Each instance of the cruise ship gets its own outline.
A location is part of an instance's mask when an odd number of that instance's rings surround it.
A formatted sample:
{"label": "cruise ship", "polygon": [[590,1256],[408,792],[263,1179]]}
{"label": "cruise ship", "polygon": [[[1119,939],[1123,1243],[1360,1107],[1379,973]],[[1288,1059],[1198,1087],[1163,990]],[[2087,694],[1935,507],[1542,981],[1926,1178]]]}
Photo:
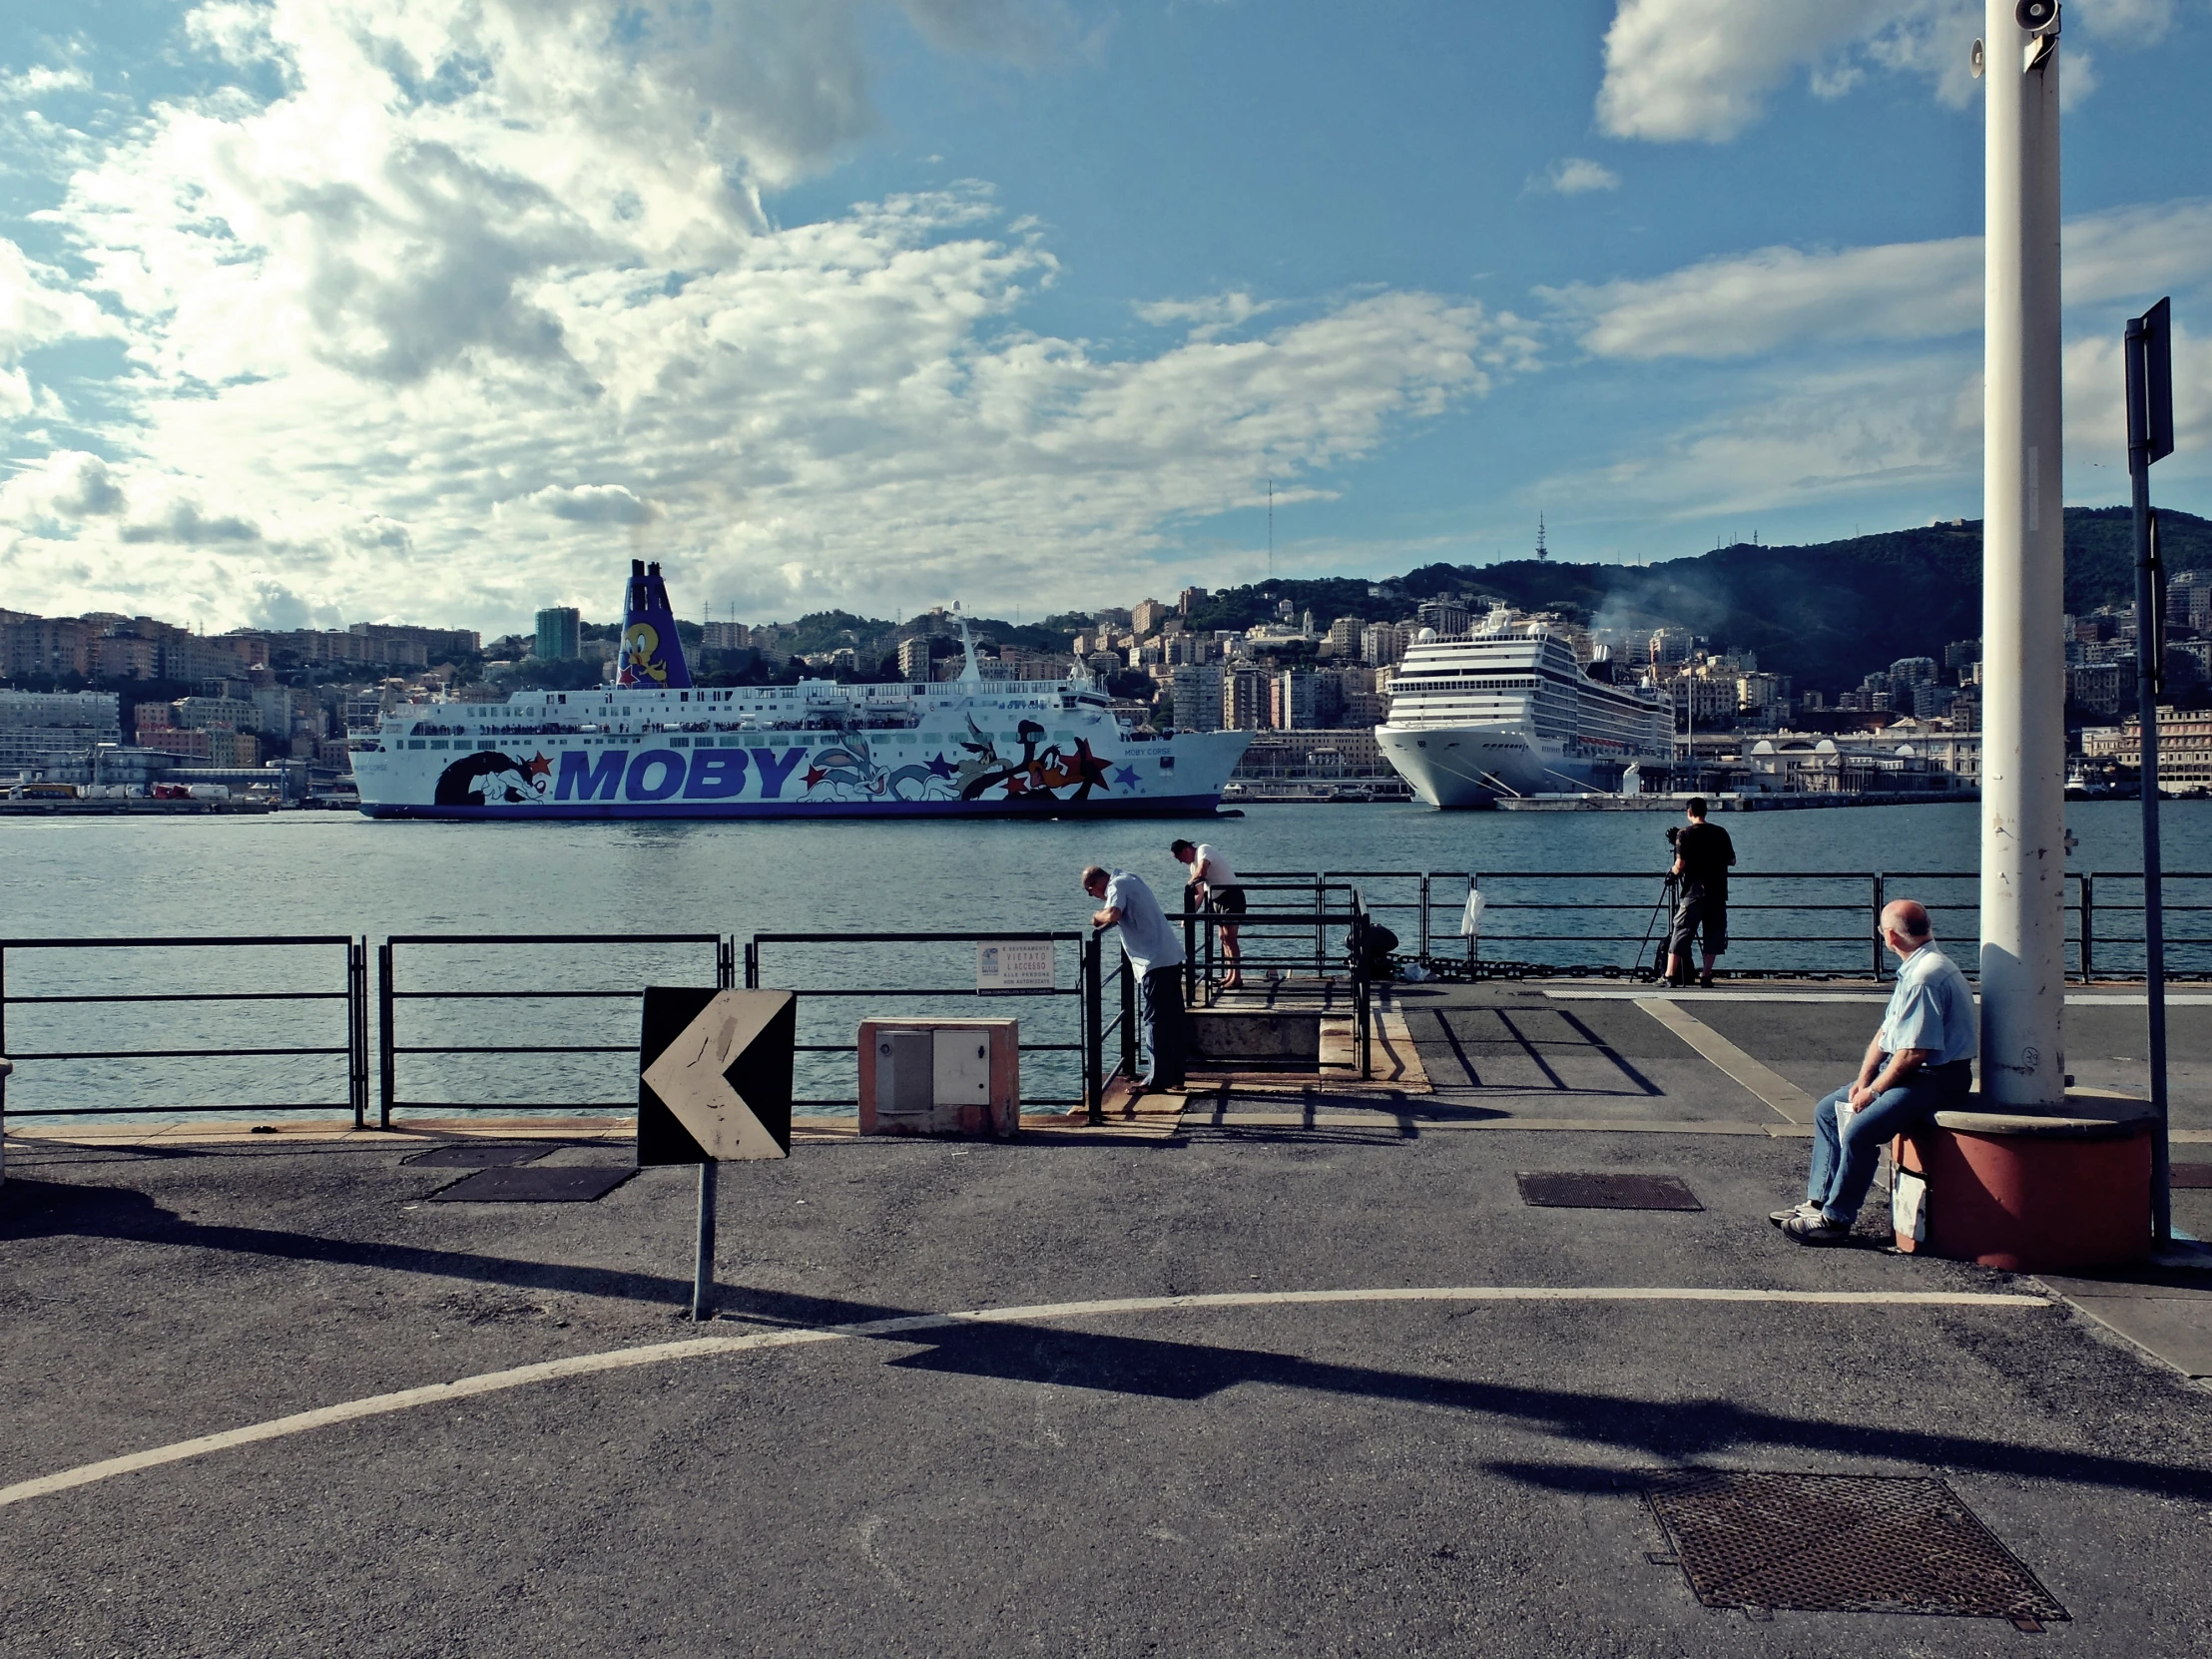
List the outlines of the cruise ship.
{"label": "cruise ship", "polygon": [[1440,809],[1491,806],[1499,797],[1618,790],[1630,765],[1670,763],[1674,755],[1673,708],[1653,690],[1614,684],[1603,657],[1584,670],[1571,643],[1545,624],[1495,609],[1469,637],[1440,639],[1424,628],[1390,681],[1388,718],[1375,731],[1381,753],[1420,800]]}
{"label": "cruise ship", "polygon": [[1251,737],[1244,733],[1155,733],[1131,720],[1081,671],[1062,681],[985,680],[963,622],[964,669],[958,680],[917,684],[846,684],[811,679],[789,686],[702,687],[693,685],[658,565],[632,562],[617,684],[592,690],[520,692],[501,703],[462,700],[402,705],[352,747],[361,812],[369,817],[455,820],[1166,815],[1211,812]]}

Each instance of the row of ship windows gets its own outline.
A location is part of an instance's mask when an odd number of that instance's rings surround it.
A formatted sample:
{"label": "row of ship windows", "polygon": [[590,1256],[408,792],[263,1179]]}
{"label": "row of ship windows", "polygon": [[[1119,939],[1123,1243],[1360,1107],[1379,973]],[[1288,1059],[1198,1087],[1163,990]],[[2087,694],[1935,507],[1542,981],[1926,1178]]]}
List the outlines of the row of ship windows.
{"label": "row of ship windows", "polygon": [[[705,737],[696,739],[652,733],[577,738],[558,741],[554,747],[624,746],[653,741],[669,748],[732,749],[797,746],[807,748],[843,741],[837,733],[828,732],[796,737],[762,733],[735,735],[721,740]],[[416,738],[393,746],[410,750],[450,750],[492,752],[510,747],[499,740],[453,740]],[[870,735],[870,742],[915,743],[943,746],[955,741],[947,738],[918,736],[911,733],[880,733]],[[1052,741],[1066,747],[1076,741],[1068,734],[1054,734]],[[999,734],[997,742],[1019,744],[1016,734]],[[1173,764],[1163,759],[1163,767]]]}

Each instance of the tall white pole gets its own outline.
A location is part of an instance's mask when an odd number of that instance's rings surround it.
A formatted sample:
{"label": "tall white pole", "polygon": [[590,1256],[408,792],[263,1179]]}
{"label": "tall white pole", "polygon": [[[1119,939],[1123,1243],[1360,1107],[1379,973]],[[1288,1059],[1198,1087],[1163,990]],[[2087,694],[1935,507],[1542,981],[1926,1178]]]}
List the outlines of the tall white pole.
{"label": "tall white pole", "polygon": [[1980,1087],[1985,1102],[2012,1107],[2055,1107],[2065,1098],[2062,1035],[2065,933],[2063,614],[2058,61],[2056,40],[2040,41],[2016,20],[2015,0],[1986,0],[1986,138],[1984,663],[1980,899],[1981,933]]}

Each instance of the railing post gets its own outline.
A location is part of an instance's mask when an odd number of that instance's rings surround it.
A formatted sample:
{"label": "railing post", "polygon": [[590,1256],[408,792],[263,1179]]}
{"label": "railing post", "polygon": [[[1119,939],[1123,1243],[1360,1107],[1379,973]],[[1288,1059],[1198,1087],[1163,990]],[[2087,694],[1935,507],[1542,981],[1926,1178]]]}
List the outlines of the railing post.
{"label": "railing post", "polygon": [[349,1101],[356,1130],[365,1127],[368,1089],[367,1074],[368,1023],[366,938],[358,937],[347,946],[347,1004]]}
{"label": "railing post", "polygon": [[1315,971],[1318,978],[1326,978],[1328,973],[1326,954],[1326,871],[1317,871],[1315,877],[1314,909],[1316,914],[1315,941]]}
{"label": "railing post", "polygon": [[[1472,979],[1472,970],[1476,964],[1478,945],[1478,933],[1470,930],[1466,935],[1466,960]],[[1468,897],[1470,901],[1478,889],[1478,873],[1470,871],[1468,875]],[[1462,923],[1464,916],[1464,910],[1462,910]]]}
{"label": "railing post", "polygon": [[2085,871],[2080,877],[2079,950],[2082,977],[2085,984],[2093,981],[2093,875]]}
{"label": "railing post", "polygon": [[1425,962],[1430,953],[1430,909],[1431,887],[1430,872],[1424,869],[1419,875],[1419,906],[1418,955]]}
{"label": "railing post", "polygon": [[393,947],[388,939],[378,947],[379,1056],[380,1062],[379,1129],[390,1129],[396,1089],[396,1070],[394,1048]]}
{"label": "railing post", "polygon": [[[0,1067],[0,1184],[5,1182],[5,1134],[7,1078],[12,1068]],[[6,999],[5,980],[6,942],[0,940],[0,1059],[6,1055]]]}
{"label": "railing post", "polygon": [[747,940],[745,947],[745,989],[761,989],[760,950],[758,940]]}
{"label": "railing post", "polygon": [[1080,971],[1083,1032],[1083,1072],[1087,1123],[1095,1125],[1103,1122],[1103,998],[1100,936],[1095,930],[1083,941]]}
{"label": "railing post", "polygon": [[1372,1078],[1372,1050],[1370,1025],[1372,989],[1369,967],[1368,919],[1364,903],[1355,893],[1349,941],[1353,955],[1353,1010],[1356,1027],[1356,1045],[1362,1081]]}
{"label": "railing post", "polygon": [[1196,1006],[1199,975],[1197,953],[1198,921],[1190,885],[1185,886],[1183,928],[1184,1001],[1187,1009]]}
{"label": "railing post", "polygon": [[734,988],[736,981],[736,949],[734,939],[728,934],[717,940],[716,989]]}
{"label": "railing post", "polygon": [[1884,942],[1879,929],[1883,912],[1886,907],[1885,887],[1886,883],[1886,873],[1878,872],[1872,876],[1873,916],[1875,927],[1872,945],[1872,969],[1874,978],[1879,982],[1884,976],[1883,950]]}

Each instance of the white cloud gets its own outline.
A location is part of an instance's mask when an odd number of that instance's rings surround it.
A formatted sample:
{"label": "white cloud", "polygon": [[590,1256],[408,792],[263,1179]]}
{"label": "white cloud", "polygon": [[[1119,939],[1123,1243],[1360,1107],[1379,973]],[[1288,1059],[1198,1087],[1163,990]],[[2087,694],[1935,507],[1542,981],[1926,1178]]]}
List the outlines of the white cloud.
{"label": "white cloud", "polygon": [[621,485],[582,485],[578,486],[549,486],[534,493],[528,498],[555,517],[577,523],[610,523],[642,525],[663,514],[660,505],[640,498]]}
{"label": "white cloud", "polygon": [[[1287,308],[1240,291],[1169,302],[1145,313],[1183,332],[1150,354],[1118,355],[1024,327],[1025,306],[1058,273],[1039,232],[975,186],[867,204],[816,225],[774,226],[758,194],[830,160],[868,126],[851,1],[636,11],[615,31],[612,0],[529,7],[512,0],[277,0],[193,12],[203,48],[256,67],[240,89],[151,109],[76,171],[54,220],[119,317],[132,367],[107,387],[129,416],[107,432],[128,515],[47,515],[0,542],[0,582],[20,605],[120,602],[231,622],[281,614],[413,615],[502,626],[555,598],[607,608],[634,551],[668,561],[681,605],[893,607],[955,596],[1026,607],[1085,598],[1191,520],[1249,501],[1269,473],[1293,487],[1535,362],[1532,332],[1516,319],[1446,295],[1387,291]],[[931,0],[929,30],[1030,53],[1051,12]]]}
{"label": "white cloud", "polygon": [[[1655,277],[1538,290],[1576,328],[1582,346],[1598,356],[1634,358],[1749,356],[1822,342],[1930,339],[1979,328],[1982,314],[1982,243],[1975,237],[1823,252],[1776,248],[1707,261]],[[2068,220],[2063,231],[2063,291],[2069,306],[2104,304],[2202,284],[2212,273],[2212,201],[2141,205]]]}
{"label": "white cloud", "polygon": [[[1802,74],[1814,96],[1830,100],[1847,95],[1872,72],[1909,75],[1930,82],[1941,101],[1961,107],[1974,95],[1967,54],[1986,16],[1976,0],[1619,0],[1604,41],[1604,72],[1596,107],[1600,128],[1611,136],[1659,141],[1728,141],[1761,117],[1773,95]],[[2067,20],[2115,46],[2142,46],[2162,38],[2175,20],[2175,0],[2070,0]],[[2069,106],[2096,85],[2086,54],[2074,49],[2062,79],[2062,93]]]}
{"label": "white cloud", "polygon": [[1526,187],[1529,191],[1571,196],[1596,191],[1611,191],[1619,188],[1620,178],[1611,169],[1593,160],[1577,157],[1556,160],[1546,169],[1530,178]]}

